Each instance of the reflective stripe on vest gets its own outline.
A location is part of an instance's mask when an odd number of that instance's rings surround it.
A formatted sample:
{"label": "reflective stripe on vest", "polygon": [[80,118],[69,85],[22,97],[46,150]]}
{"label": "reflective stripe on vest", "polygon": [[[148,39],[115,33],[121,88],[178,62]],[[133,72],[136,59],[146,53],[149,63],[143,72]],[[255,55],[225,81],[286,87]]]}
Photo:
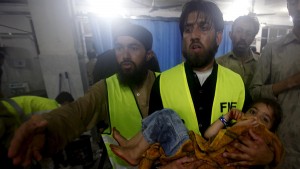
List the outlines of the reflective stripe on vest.
{"label": "reflective stripe on vest", "polygon": [[109,144],[111,144],[112,137],[111,136],[111,128],[116,127],[124,137],[128,139],[135,135],[139,131],[141,130],[141,126],[142,116],[138,107],[134,96],[131,90],[128,86],[120,85],[116,74],[106,79],[108,95],[109,116],[110,120],[110,127],[105,132],[102,136],[106,146],[107,150],[109,156],[111,161],[113,160],[112,165],[119,166],[117,165],[124,166],[128,166],[128,164],[113,154],[110,149]]}
{"label": "reflective stripe on vest", "polygon": [[[179,65],[162,73],[160,79],[160,91],[164,109],[165,108],[169,108],[175,110],[184,121],[187,128],[196,132],[200,134],[198,126],[197,116],[195,111],[193,102],[187,81],[185,70],[184,63]],[[218,69],[216,87],[216,88],[212,110],[211,124],[213,122],[223,114],[228,112],[230,108],[236,108],[241,110],[243,106],[245,98],[245,91],[244,84],[240,76],[232,71],[222,66],[218,65]]]}
{"label": "reflective stripe on vest", "polygon": [[10,106],[11,106],[15,109],[19,116],[22,121],[25,121],[25,114],[21,107],[13,100],[9,98],[1,98],[1,101],[4,101],[10,104]]}
{"label": "reflective stripe on vest", "polygon": [[[16,96],[18,97],[9,98],[10,102],[3,100],[2,102],[7,109],[7,110],[13,114],[17,117],[20,117],[20,119],[23,122],[27,120],[34,114],[39,114],[48,112],[54,109],[59,107],[59,104],[54,100],[46,98],[35,96]],[[19,108],[24,114],[21,116],[19,116]]]}

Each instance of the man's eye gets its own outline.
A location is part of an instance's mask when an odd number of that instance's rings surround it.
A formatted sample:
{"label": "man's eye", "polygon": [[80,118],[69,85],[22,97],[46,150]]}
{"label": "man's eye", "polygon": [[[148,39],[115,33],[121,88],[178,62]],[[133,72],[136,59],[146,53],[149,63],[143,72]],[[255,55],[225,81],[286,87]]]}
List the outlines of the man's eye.
{"label": "man's eye", "polygon": [[191,27],[187,26],[184,28],[184,32],[189,33],[192,31]]}
{"label": "man's eye", "polygon": [[116,52],[117,51],[121,51],[122,48],[120,47],[115,47]]}
{"label": "man's eye", "polygon": [[200,27],[201,31],[206,31],[210,30],[210,27],[207,25],[202,26]]}
{"label": "man's eye", "polygon": [[129,49],[133,51],[139,50],[138,49],[138,47],[134,46],[129,47]]}

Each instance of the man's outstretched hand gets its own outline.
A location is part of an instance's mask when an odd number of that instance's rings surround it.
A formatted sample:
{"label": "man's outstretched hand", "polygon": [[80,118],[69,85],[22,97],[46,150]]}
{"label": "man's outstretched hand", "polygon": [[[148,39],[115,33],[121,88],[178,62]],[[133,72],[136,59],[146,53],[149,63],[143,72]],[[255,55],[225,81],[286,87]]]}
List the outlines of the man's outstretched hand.
{"label": "man's outstretched hand", "polygon": [[12,138],[10,146],[8,152],[8,156],[13,159],[13,164],[16,165],[21,165],[25,167],[29,166],[32,162],[32,160],[40,161],[42,158],[41,152],[44,146],[45,142],[45,138],[46,134],[45,133],[48,123],[42,116],[38,115],[33,115],[29,120],[21,125],[16,131],[13,138]]}

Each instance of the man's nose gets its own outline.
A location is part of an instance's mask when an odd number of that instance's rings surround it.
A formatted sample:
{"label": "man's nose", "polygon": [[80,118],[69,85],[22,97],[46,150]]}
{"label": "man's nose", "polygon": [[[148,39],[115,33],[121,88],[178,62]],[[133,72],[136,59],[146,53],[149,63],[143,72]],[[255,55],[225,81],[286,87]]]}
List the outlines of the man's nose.
{"label": "man's nose", "polygon": [[200,38],[201,36],[201,30],[200,32],[199,28],[194,28],[192,32],[192,38]]}
{"label": "man's nose", "polygon": [[241,35],[241,39],[245,40],[248,36],[246,32],[243,32]]}
{"label": "man's nose", "polygon": [[130,58],[131,57],[130,54],[129,49],[127,47],[124,49],[123,58]]}

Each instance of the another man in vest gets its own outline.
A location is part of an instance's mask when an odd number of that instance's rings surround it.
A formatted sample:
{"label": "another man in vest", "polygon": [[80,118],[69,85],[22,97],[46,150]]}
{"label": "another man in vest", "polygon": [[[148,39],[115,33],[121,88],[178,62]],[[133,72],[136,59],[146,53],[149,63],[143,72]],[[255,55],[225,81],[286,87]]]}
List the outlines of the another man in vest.
{"label": "another man in vest", "polygon": [[[125,137],[129,138],[141,129],[141,122],[142,118],[148,115],[148,106],[151,88],[156,76],[154,72],[148,70],[145,66],[152,56],[151,52],[152,44],[152,35],[148,30],[141,26],[130,24],[118,25],[114,33],[114,44],[115,52],[118,64],[118,73],[95,84],[90,89],[85,95],[74,102],[49,113],[38,116],[34,116],[27,122],[18,129],[11,143],[9,151],[9,155],[13,160],[15,165],[20,164],[24,166],[30,165],[32,159],[40,160],[43,156],[52,154],[63,148],[69,141],[71,141],[85,131],[95,126],[98,122],[103,121],[109,125],[108,129],[104,131],[106,134],[104,140],[109,142],[113,127],[118,128]],[[111,156],[110,149],[108,149],[111,161],[114,168],[127,168],[126,162],[120,161],[113,156]],[[25,145],[23,143],[28,141],[30,136],[32,141]]]}
{"label": "another man in vest", "polygon": [[228,68],[237,73],[241,76],[244,82],[247,89],[249,89],[249,86],[253,77],[254,71],[256,70],[256,66],[259,58],[259,55],[255,53],[251,50],[250,46],[259,30],[259,23],[257,18],[253,16],[245,15],[247,16],[240,16],[233,22],[232,26],[232,30],[229,34],[230,38],[232,41],[233,50],[228,53],[216,59],[218,64]]}
{"label": "another man in vest", "polygon": [[34,114],[40,114],[45,113],[57,108],[61,105],[65,105],[72,102],[74,100],[71,94],[67,92],[62,92],[54,99],[56,100],[37,96],[20,96],[9,98],[4,98],[0,99],[0,141],[1,139],[0,145],[1,149],[0,154],[0,161],[4,166],[4,168],[12,168],[11,162],[7,157],[7,150],[9,146],[10,139],[12,138],[15,131],[21,124],[27,120]]}
{"label": "another man in vest", "polygon": [[[243,81],[238,74],[220,65],[216,64],[214,56],[222,39],[222,35],[224,23],[221,11],[215,4],[209,1],[189,1],[184,7],[180,19],[180,28],[183,38],[182,53],[186,61],[162,73],[156,80],[152,88],[149,113],[165,108],[170,108],[176,111],[184,122],[187,128],[195,132],[203,134],[210,124],[232,108],[242,109],[247,103],[248,98],[245,94],[245,89]],[[273,155],[267,146],[262,140],[252,133],[254,141],[242,139],[242,144],[237,144],[237,148],[243,153],[224,155],[238,160],[242,160],[232,165],[256,165],[267,164],[272,161]],[[188,161],[191,167],[196,167],[202,163],[186,157],[184,157],[166,166],[162,166],[162,168],[185,168]]]}

